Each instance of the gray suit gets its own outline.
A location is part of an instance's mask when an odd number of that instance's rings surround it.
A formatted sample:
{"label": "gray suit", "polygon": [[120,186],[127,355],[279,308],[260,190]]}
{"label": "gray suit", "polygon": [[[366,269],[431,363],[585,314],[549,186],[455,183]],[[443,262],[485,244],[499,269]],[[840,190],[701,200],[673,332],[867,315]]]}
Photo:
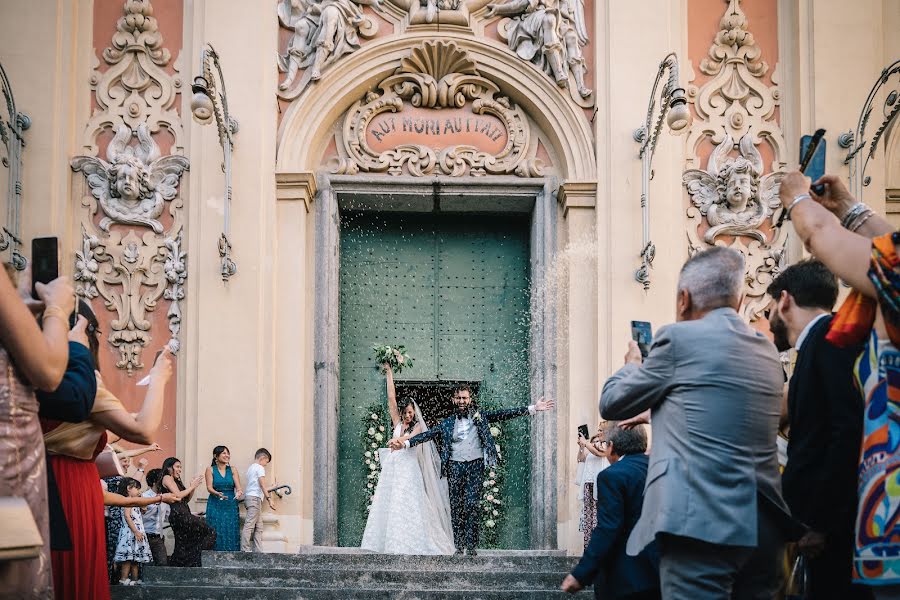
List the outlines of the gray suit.
{"label": "gray suit", "polygon": [[[783,373],[776,349],[769,340],[749,327],[730,307],[710,311],[703,319],[678,323],[661,328],[643,367],[627,364],[606,381],[600,401],[601,414],[605,419],[623,420],[652,408],[652,446],[642,514],[628,541],[627,554],[636,555],[660,534],[663,557],[677,555],[682,542],[698,545],[682,555],[703,562],[703,547],[710,551],[711,560],[728,554],[729,566],[722,566],[717,576],[729,595],[711,594],[709,582],[702,588],[706,593],[675,586],[672,594],[666,594],[666,569],[663,563],[663,594],[666,599],[692,595],[691,600],[730,597],[730,589],[750,588],[740,572],[753,561],[754,548],[766,544],[765,552],[777,553],[780,542],[770,519],[760,517],[758,497],[764,495],[777,510],[788,511],[781,496],[776,441],[783,387]],[[682,578],[703,578],[702,565],[678,565]],[[741,597],[766,597],[767,591]]]}

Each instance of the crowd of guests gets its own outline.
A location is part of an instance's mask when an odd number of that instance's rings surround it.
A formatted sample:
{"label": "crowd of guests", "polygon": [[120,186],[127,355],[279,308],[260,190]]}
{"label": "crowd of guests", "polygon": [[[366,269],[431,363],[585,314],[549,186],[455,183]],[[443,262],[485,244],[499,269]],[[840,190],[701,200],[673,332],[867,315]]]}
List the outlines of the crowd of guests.
{"label": "crowd of guests", "polygon": [[[141,455],[162,450],[153,441],[162,418],[166,386],[172,374],[172,362],[167,348],[157,354],[140,409],[131,413],[105,385],[99,371],[100,325],[88,304],[77,301],[67,277],[34,286],[37,298],[32,297],[30,270],[18,273],[7,267],[0,269],[0,498],[15,500],[2,506],[0,520],[20,519],[16,526],[23,530],[33,529],[41,542],[32,548],[13,548],[16,559],[0,561],[0,596],[9,598],[95,600],[110,598],[110,583],[132,585],[140,579],[141,564],[200,566],[202,550],[260,550],[262,529],[261,506],[274,487],[266,484],[265,467],[272,455],[260,448],[248,472],[246,489],[230,465],[230,450],[216,446],[210,468],[184,485],[181,460],[169,456],[160,469],[146,470],[149,461]],[[192,513],[188,504],[203,483],[209,493],[206,518]],[[239,533],[239,500],[248,504],[242,539]],[[174,553],[167,555],[164,533],[170,526],[174,537]],[[122,448],[120,441],[144,445],[134,449]],[[23,513],[15,507],[22,499],[28,508]]]}
{"label": "crowd of guests", "polygon": [[[745,264],[740,252],[719,246],[693,255],[681,269],[676,296],[677,322],[660,329],[646,358],[631,341],[623,366],[605,382],[600,400],[601,429],[597,438],[579,440],[581,461],[595,454],[609,461],[593,474],[585,461],[578,479],[584,495],[585,534],[594,520],[581,560],[561,586],[571,593],[593,584],[596,598],[626,600],[701,600],[797,598],[816,600],[900,600],[900,257],[897,252],[900,237],[883,218],[851,196],[838,176],[825,175],[823,194],[812,193],[810,179],[794,171],[781,181],[780,198],[797,235],[813,257],[782,270],[767,289],[772,300],[765,314],[770,336],[751,328],[740,315]],[[840,293],[839,279],[852,288],[836,315],[832,314]],[[779,352],[797,351],[793,369],[785,369]],[[646,424],[652,429],[652,445],[648,451]]]}

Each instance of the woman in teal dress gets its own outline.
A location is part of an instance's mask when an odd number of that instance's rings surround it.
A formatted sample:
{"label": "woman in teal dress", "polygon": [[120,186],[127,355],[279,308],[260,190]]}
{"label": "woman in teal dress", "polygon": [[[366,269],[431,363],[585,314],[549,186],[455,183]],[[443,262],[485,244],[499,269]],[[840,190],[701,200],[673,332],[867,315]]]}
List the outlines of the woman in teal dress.
{"label": "woman in teal dress", "polygon": [[209,495],[206,512],[206,523],[216,531],[216,540],[215,551],[240,551],[240,535],[238,502],[243,495],[238,474],[230,466],[230,452],[228,448],[222,445],[214,447],[212,465],[206,469],[205,480]]}

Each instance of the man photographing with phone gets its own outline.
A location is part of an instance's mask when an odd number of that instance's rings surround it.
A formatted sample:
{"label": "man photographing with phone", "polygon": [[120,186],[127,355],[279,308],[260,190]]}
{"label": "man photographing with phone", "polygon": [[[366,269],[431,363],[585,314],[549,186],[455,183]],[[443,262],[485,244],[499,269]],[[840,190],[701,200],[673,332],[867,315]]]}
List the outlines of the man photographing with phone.
{"label": "man photographing with phone", "polygon": [[749,327],[737,312],[741,303],[745,265],[741,253],[725,247],[714,247],[690,257],[680,272],[676,300],[677,323],[660,329],[645,361],[635,341],[630,341],[625,365],[607,380],[600,399],[601,417],[613,420],[630,419],[649,409],[652,415],[652,444],[641,516],[628,539],[627,554],[634,557],[655,540],[659,543],[662,598],[728,599],[739,589],[742,597],[773,598],[781,580],[780,558],[785,536],[780,530],[789,514],[780,493],[776,440],[783,388],[783,375],[777,351],[769,340]]}

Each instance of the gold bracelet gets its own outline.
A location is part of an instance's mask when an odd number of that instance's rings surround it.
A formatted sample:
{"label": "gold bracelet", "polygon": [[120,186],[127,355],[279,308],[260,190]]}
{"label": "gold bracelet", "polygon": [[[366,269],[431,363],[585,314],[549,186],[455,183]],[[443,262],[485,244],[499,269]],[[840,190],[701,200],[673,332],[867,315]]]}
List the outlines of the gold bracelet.
{"label": "gold bracelet", "polygon": [[68,321],[61,307],[55,305],[51,305],[46,307],[43,312],[43,320],[52,317],[56,317],[60,319],[67,325]]}

